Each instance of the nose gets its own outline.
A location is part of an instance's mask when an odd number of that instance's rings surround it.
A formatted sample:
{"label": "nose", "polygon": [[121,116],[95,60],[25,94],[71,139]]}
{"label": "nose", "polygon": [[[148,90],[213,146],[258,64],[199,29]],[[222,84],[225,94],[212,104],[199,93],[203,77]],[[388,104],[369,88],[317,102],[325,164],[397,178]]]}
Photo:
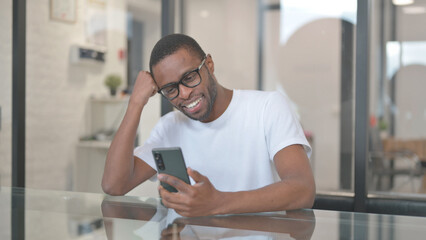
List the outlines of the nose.
{"label": "nose", "polygon": [[179,84],[179,97],[183,98],[184,99],[188,99],[192,91],[192,88],[187,87],[182,84]]}

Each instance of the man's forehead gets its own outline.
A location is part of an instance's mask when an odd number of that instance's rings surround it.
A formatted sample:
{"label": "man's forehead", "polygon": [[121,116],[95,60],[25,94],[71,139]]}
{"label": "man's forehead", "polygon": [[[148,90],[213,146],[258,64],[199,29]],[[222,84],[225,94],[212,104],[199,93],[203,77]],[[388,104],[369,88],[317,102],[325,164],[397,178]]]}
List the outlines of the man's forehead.
{"label": "man's forehead", "polygon": [[186,61],[189,61],[196,58],[196,55],[191,51],[186,48],[180,48],[171,54],[167,56],[164,57],[159,63],[160,63],[165,60],[177,61],[183,63]]}
{"label": "man's forehead", "polygon": [[194,64],[196,65],[198,61],[197,56],[184,48],[182,48],[164,58],[155,65],[153,67],[154,77],[159,79],[157,80],[164,81],[166,77],[169,80],[174,81],[178,81],[180,77],[184,75],[187,72],[193,70]]}

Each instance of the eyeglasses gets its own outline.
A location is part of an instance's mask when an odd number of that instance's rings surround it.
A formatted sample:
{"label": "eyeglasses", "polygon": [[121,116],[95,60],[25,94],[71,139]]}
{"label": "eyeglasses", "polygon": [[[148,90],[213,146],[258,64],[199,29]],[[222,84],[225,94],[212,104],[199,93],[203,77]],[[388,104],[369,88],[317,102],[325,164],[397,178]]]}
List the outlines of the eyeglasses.
{"label": "eyeglasses", "polygon": [[179,94],[179,84],[181,84],[189,88],[193,88],[197,86],[201,83],[201,76],[199,72],[205,62],[206,58],[205,56],[204,58],[199,66],[195,69],[185,74],[178,82],[174,82],[167,84],[158,90],[158,93],[162,94],[162,95],[170,101],[176,98]]}

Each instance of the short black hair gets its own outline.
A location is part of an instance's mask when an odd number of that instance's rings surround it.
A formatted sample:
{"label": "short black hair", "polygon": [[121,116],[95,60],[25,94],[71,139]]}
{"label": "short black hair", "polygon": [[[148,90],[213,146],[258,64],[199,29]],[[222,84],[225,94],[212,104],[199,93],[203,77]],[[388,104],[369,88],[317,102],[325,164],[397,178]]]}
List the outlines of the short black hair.
{"label": "short black hair", "polygon": [[201,60],[205,57],[205,53],[197,42],[193,38],[183,34],[171,34],[166,36],[165,36],[158,41],[154,47],[151,53],[150,61],[149,66],[151,74],[153,74],[152,67],[168,56],[183,48],[184,48],[190,52],[197,55]]}

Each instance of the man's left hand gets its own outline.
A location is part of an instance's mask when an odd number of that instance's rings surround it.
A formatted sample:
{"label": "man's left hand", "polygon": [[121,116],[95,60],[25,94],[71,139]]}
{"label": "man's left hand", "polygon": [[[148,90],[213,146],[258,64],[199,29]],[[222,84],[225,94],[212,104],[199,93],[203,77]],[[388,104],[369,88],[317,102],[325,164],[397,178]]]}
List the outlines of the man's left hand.
{"label": "man's left hand", "polygon": [[190,185],[173,176],[165,174],[159,174],[158,179],[162,182],[166,183],[176,188],[179,192],[170,192],[168,191],[160,185],[159,188],[159,193],[162,199],[164,206],[175,209],[174,210],[179,214],[186,217],[190,217],[211,215],[220,214],[218,209],[223,199],[223,192],[218,191],[213,185],[207,177],[188,167],[187,171],[189,176],[195,181],[195,185]]}

